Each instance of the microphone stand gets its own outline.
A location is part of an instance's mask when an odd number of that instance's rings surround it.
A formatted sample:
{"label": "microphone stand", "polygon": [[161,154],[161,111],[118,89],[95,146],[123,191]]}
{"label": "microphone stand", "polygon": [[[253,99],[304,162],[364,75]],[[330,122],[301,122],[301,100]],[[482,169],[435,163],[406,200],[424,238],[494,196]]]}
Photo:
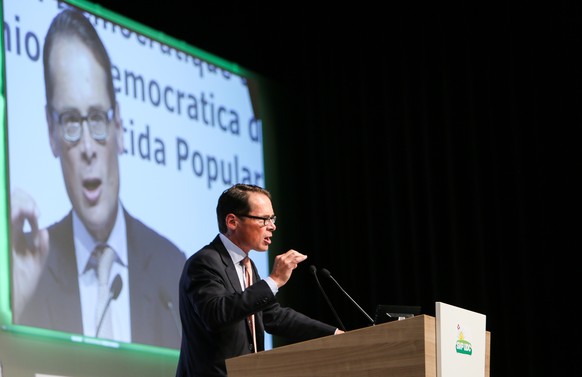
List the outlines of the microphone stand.
{"label": "microphone stand", "polygon": [[102,325],[105,315],[112,300],[118,297],[122,288],[122,281],[119,274],[115,276],[115,277],[110,287],[110,293],[107,301],[103,311],[101,314],[99,322],[97,326],[95,337],[98,337],[100,329]]}
{"label": "microphone stand", "polygon": [[361,312],[365,315],[369,322],[373,325],[375,325],[375,321],[357,304],[355,300],[353,300],[349,294],[344,290],[336,280],[332,277],[330,272],[326,269],[322,269],[321,271],[323,275],[331,279],[335,284],[343,293],[359,310]]}
{"label": "microphone stand", "polygon": [[171,313],[173,320],[179,336],[181,336],[182,332],[180,322],[177,316],[176,311],[174,308],[172,301],[167,301],[166,304],[166,306]]}
{"label": "microphone stand", "polygon": [[331,302],[325,292],[318,279],[315,266],[311,265],[310,269],[314,276],[318,286],[321,292],[328,304],[330,308],[338,323],[341,330],[345,332],[346,331],[344,326],[333,306]]}

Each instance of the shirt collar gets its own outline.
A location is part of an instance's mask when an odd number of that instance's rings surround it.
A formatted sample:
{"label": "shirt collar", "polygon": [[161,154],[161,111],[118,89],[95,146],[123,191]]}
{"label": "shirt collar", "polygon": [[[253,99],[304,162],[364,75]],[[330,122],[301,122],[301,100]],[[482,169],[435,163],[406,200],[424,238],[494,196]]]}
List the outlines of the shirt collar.
{"label": "shirt collar", "polygon": [[[72,211],[73,223],[73,233],[78,273],[82,274],[88,262],[92,252],[98,243],[91,235],[74,210]],[[127,254],[126,227],[125,218],[122,205],[119,203],[116,217],[113,229],[106,243],[116,252],[116,261],[122,265],[127,267],[128,259]]]}
{"label": "shirt collar", "polygon": [[235,264],[240,264],[240,263],[247,255],[243,250],[236,245],[229,239],[224,235],[220,233],[219,236],[223,244],[227,250],[231,258]]}

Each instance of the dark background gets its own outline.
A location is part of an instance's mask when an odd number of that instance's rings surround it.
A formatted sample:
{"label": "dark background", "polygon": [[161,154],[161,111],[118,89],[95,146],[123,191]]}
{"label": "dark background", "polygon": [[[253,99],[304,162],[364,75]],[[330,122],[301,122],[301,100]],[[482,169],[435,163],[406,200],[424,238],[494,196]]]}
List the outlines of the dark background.
{"label": "dark background", "polygon": [[[270,116],[275,135],[274,155],[267,163],[276,173],[267,184],[278,195],[274,199],[278,228],[272,255],[293,247],[309,256],[279,294],[280,301],[318,319],[337,325],[309,270],[310,265],[328,269],[347,292],[372,317],[377,304],[421,305],[423,314],[434,315],[436,300],[485,314],[492,337],[491,376],[546,376],[570,370],[581,351],[576,309],[580,301],[577,286],[580,223],[574,188],[580,173],[577,132],[581,119],[581,15],[579,3],[506,3],[496,6],[410,3],[406,6],[358,2],[316,10],[326,5],[271,2],[200,3],[168,0],[150,5],[100,0],[102,6],[267,77],[277,89],[270,92],[274,112]],[[347,330],[368,326],[367,319],[329,280],[319,277]],[[275,338],[276,347],[286,341]]]}

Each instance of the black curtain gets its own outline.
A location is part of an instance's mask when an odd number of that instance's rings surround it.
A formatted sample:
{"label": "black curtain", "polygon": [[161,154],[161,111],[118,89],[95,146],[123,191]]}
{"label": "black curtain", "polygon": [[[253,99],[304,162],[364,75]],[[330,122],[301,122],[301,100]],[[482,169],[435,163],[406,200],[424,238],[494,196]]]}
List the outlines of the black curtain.
{"label": "black curtain", "polygon": [[[580,250],[578,201],[579,143],[577,135],[582,119],[581,15],[579,2],[507,2],[498,4],[462,2],[348,3],[325,4],[244,2],[232,4],[199,3],[193,11],[184,11],[179,0],[160,8],[123,9],[122,3],[101,1],[107,7],[267,77],[271,82],[268,113],[264,123],[274,134],[275,143],[267,145],[268,187],[275,191],[274,205],[278,220],[271,255],[293,248],[309,255],[278,294],[281,303],[336,325],[335,318],[319,291],[308,266],[328,269],[353,299],[372,317],[377,304],[420,305],[424,314],[434,315],[436,300],[485,314],[491,337],[491,376],[571,374],[582,349],[579,342],[577,274],[581,271],[574,259]],[[365,316],[329,281],[319,277],[348,331],[370,325]],[[274,338],[276,347],[287,343],[284,339]]]}
{"label": "black curtain", "polygon": [[[576,230],[566,219],[570,189],[580,171],[573,168],[578,148],[573,131],[580,126],[579,7],[530,8],[526,9],[516,5],[496,9],[460,8],[420,8],[390,13],[375,9],[332,16],[296,14],[295,32],[269,37],[279,60],[269,74],[286,89],[274,126],[278,137],[276,145],[277,193],[275,204],[280,234],[275,236],[276,252],[294,248],[310,256],[279,294],[282,302],[314,317],[337,324],[308,267],[326,268],[371,317],[377,304],[421,305],[424,314],[434,315],[436,300],[485,314],[492,336],[491,375],[550,375],[557,365],[566,366],[579,346],[574,318],[571,329],[564,325],[573,308],[575,295],[563,294],[573,282],[572,255]],[[319,277],[348,330],[370,325],[367,319],[335,286]],[[275,345],[287,344],[286,340],[275,338]]]}

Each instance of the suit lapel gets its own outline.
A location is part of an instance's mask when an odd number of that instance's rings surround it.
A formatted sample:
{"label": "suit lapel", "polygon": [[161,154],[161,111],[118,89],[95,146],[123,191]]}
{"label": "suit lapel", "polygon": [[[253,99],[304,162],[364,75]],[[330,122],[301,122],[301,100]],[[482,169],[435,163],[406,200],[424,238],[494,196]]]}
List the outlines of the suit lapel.
{"label": "suit lapel", "polygon": [[77,278],[78,277],[76,258],[72,233],[72,213],[69,213],[62,221],[58,223],[51,229],[50,242],[50,250],[52,250],[47,261],[47,276],[50,280],[54,279],[55,289],[50,294],[50,298],[46,301],[49,308],[48,310],[54,329],[68,331],[76,333],[83,333],[80,294]]}
{"label": "suit lapel", "polygon": [[[231,287],[234,291],[239,293],[242,292],[242,288],[240,284],[240,281],[233,262],[226,248],[218,235],[211,243],[212,247],[217,250],[222,261],[225,266],[225,274],[230,283]],[[260,351],[264,350],[264,328],[262,311],[255,313],[255,319],[257,342],[257,347]],[[253,281],[257,283],[260,279],[255,263],[252,262],[253,274]],[[250,329],[245,321],[246,328],[250,331]]]}
{"label": "suit lapel", "polygon": [[130,297],[130,315],[132,340],[141,339],[147,334],[151,333],[151,329],[157,325],[152,318],[155,317],[148,309],[153,307],[151,303],[154,301],[156,292],[152,278],[155,274],[151,269],[156,267],[151,265],[151,251],[148,245],[143,244],[143,234],[138,222],[133,219],[124,209],[124,213],[126,225],[128,260],[128,273]]}
{"label": "suit lapel", "polygon": [[232,260],[226,248],[218,235],[211,243],[213,247],[217,250],[223,263],[225,267],[224,271],[227,278],[233,291],[240,293],[242,289],[236,269]]}

